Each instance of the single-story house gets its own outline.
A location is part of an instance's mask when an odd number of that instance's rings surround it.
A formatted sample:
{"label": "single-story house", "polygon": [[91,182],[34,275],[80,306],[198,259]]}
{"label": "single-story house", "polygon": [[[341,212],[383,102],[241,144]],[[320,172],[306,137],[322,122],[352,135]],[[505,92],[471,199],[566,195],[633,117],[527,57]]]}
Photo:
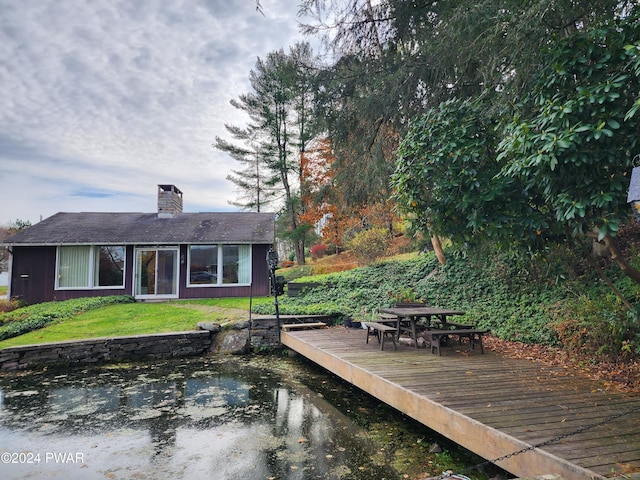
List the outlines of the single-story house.
{"label": "single-story house", "polygon": [[267,253],[274,243],[275,217],[273,213],[232,212],[202,213],[183,213],[182,192],[173,185],[158,185],[158,213],[58,213],[6,239],[4,243],[10,252],[9,297],[22,299],[29,304],[80,297],[111,295],[131,295],[140,300],[191,298],[209,298],[268,295],[270,291]]}

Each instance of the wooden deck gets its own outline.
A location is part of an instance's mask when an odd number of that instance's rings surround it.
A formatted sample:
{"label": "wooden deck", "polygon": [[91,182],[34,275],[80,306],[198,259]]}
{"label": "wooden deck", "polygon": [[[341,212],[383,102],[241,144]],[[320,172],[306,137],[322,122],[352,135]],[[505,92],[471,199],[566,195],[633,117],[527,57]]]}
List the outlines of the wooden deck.
{"label": "wooden deck", "polygon": [[469,351],[468,345],[443,347],[441,357],[431,354],[429,350],[399,345],[398,350],[388,349],[381,351],[376,341],[365,344],[366,330],[336,327],[327,329],[281,332],[282,343],[377,398],[488,460],[493,460],[547,441],[623,413],[632,412],[580,433],[571,435],[546,446],[527,451],[495,463],[515,475],[521,477],[556,473],[567,479],[577,479],[611,477],[640,470],[640,397],[608,391],[600,383],[572,375],[563,368],[544,365],[536,362],[506,358],[490,351]]}

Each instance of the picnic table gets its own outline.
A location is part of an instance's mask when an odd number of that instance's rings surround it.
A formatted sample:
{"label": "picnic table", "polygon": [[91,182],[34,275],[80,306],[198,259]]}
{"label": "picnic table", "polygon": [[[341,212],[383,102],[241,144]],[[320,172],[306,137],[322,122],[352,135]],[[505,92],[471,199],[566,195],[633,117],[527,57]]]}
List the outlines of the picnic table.
{"label": "picnic table", "polygon": [[[416,348],[418,348],[416,324],[422,319],[425,319],[428,328],[435,327],[434,323],[438,323],[441,330],[449,330],[453,328],[473,327],[469,325],[464,325],[448,321],[448,317],[455,316],[464,315],[465,311],[424,306],[411,306],[409,307],[395,307],[381,308],[380,313],[395,316],[393,322],[397,322],[397,335],[399,336],[402,330],[408,331],[414,341]],[[380,321],[384,323],[384,319]]]}

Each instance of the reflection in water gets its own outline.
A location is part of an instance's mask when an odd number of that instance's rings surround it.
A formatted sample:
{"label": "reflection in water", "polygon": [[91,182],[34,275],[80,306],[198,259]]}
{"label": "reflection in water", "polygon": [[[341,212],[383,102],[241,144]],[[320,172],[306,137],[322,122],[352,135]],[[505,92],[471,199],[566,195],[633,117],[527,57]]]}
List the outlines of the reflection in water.
{"label": "reflection in water", "polygon": [[318,479],[398,479],[394,470],[374,464],[370,445],[351,422],[318,395],[271,372],[232,362],[206,361],[200,359],[157,365],[142,365],[126,368],[99,368],[61,375],[46,372],[0,378],[0,475],[4,480],[50,477],[77,479],[257,479],[307,480]]}

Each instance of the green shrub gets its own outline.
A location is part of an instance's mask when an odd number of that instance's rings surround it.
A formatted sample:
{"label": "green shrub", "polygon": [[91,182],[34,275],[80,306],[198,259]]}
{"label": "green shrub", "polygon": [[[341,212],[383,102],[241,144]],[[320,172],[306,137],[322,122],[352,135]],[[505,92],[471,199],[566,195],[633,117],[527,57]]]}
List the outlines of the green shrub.
{"label": "green shrub", "polygon": [[556,311],[556,319],[553,326],[565,350],[578,353],[582,357],[592,357],[595,361],[599,357],[630,357],[640,354],[640,324],[637,310],[629,311],[612,293],[594,298],[590,298],[584,295],[566,302]]}
{"label": "green shrub", "polygon": [[[296,313],[344,314],[354,318],[366,317],[381,308],[393,305],[407,292],[431,306],[463,309],[467,314],[460,320],[473,322],[484,328],[490,328],[494,334],[502,338],[532,343],[557,344],[557,336],[551,325],[553,318],[548,307],[566,296],[566,291],[561,288],[553,288],[544,283],[529,282],[514,270],[514,264],[500,256],[451,256],[445,266],[440,266],[431,252],[410,260],[381,262],[345,272],[307,278],[323,285],[302,292],[300,296],[294,298],[282,297],[279,303],[281,312]],[[262,305],[260,313],[273,313],[273,305]]]}
{"label": "green shrub", "polygon": [[130,296],[109,296],[105,297],[92,297],[80,298],[57,302],[49,302],[37,304],[17,309],[0,315],[0,340],[14,337],[45,327],[55,321],[79,313],[110,305],[121,303],[130,303],[136,301]]}
{"label": "green shrub", "polygon": [[359,232],[351,239],[347,243],[347,248],[353,252],[357,260],[363,264],[368,264],[384,255],[389,244],[390,238],[388,231],[384,228],[380,227],[374,227],[369,229]]}
{"label": "green shrub", "polygon": [[552,286],[544,282],[536,282],[531,279],[528,272],[521,270],[513,260],[504,255],[473,252],[478,255],[449,258],[446,265],[438,269],[437,273],[418,282],[414,287],[419,298],[429,305],[461,309],[466,312],[465,320],[491,330],[493,334],[501,338],[528,343],[557,344],[557,338],[551,324],[553,319],[548,310],[548,306],[566,297],[567,293],[565,289]]}

